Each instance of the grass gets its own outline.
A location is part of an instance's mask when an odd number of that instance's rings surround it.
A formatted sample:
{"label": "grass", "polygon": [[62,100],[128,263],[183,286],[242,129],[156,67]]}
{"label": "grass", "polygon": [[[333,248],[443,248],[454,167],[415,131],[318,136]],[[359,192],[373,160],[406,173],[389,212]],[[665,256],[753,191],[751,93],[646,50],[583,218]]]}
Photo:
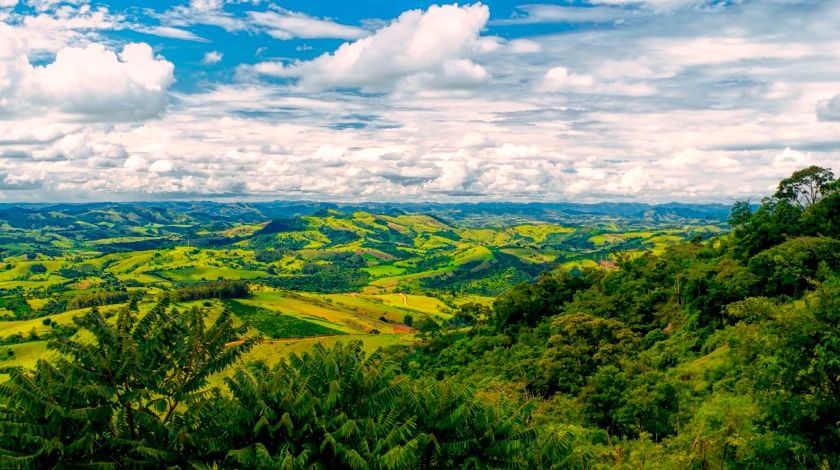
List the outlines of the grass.
{"label": "grass", "polygon": [[379,348],[405,343],[402,335],[378,334],[380,335],[349,335],[331,338],[309,339],[275,342],[268,342],[258,345],[243,358],[244,362],[253,361],[263,361],[271,365],[276,364],[281,358],[286,357],[293,353],[298,354],[309,352],[316,343],[320,343],[326,346],[332,346],[337,342],[347,343],[351,341],[363,341],[363,351],[369,354]]}
{"label": "grass", "polygon": [[71,324],[73,316],[81,315],[85,310],[76,310],[41,318],[27,320],[9,321],[0,321],[0,337],[5,337],[15,335],[20,333],[26,335],[34,328],[37,334],[42,335],[48,333],[53,329],[49,326],[43,324],[44,320],[48,318],[52,321],[62,325]]}
{"label": "grass", "polygon": [[[35,367],[39,359],[48,359],[49,355],[46,341],[36,341],[27,343],[5,346],[0,346],[0,352],[10,348],[14,353],[14,358],[7,361],[0,361],[0,367],[15,366],[19,366],[25,369],[31,369]],[[0,383],[7,377],[0,374]]]}
{"label": "grass", "polygon": [[245,304],[235,300],[225,302],[236,316],[268,337],[275,339],[303,338],[316,336],[345,334],[343,332],[291,316],[267,309]]}
{"label": "grass", "polygon": [[508,230],[516,234],[527,237],[532,238],[536,244],[543,242],[548,235],[552,233],[571,233],[575,231],[575,229],[567,227],[546,224],[544,225],[520,225],[512,227]]}
{"label": "grass", "polygon": [[566,269],[570,269],[574,267],[582,268],[587,267],[596,267],[600,265],[595,261],[587,259],[582,260],[578,260],[570,261],[562,263],[562,267]]}
{"label": "grass", "polygon": [[620,243],[625,241],[625,236],[621,234],[608,233],[608,234],[597,235],[589,238],[590,241],[596,245],[613,244]]}
{"label": "grass", "polygon": [[559,252],[552,250],[540,250],[530,247],[525,247],[521,248],[505,248],[501,250],[502,252],[516,256],[525,262],[536,263],[544,263],[553,262],[556,258]]}
{"label": "grass", "polygon": [[221,267],[196,267],[192,268],[162,271],[158,274],[165,278],[177,282],[193,282],[205,280],[215,280],[219,278],[230,279],[256,279],[264,277],[268,275],[262,271],[254,271]]}
{"label": "grass", "polygon": [[435,298],[421,295],[405,294],[379,294],[371,297],[381,300],[385,304],[397,307],[403,307],[424,313],[433,314],[438,314],[448,307],[439,300]]}
{"label": "grass", "polygon": [[364,333],[372,329],[383,331],[383,323],[379,321],[377,317],[370,315],[364,310],[356,310],[325,302],[316,295],[309,295],[284,292],[262,292],[255,295],[253,299],[243,300],[244,303],[279,311],[285,314],[296,317],[347,333]]}
{"label": "grass", "polygon": [[369,273],[373,278],[400,276],[405,270],[405,269],[390,265],[378,265],[376,266],[371,266],[363,269]]}

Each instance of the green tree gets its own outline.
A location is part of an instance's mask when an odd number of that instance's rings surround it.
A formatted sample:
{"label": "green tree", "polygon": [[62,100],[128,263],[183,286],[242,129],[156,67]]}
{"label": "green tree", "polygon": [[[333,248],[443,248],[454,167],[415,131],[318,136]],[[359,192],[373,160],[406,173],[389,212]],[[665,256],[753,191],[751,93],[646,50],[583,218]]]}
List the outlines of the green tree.
{"label": "green tree", "polygon": [[230,311],[224,310],[212,325],[206,327],[204,314],[197,308],[183,314],[169,308],[168,298],[164,298],[148,314],[140,315],[134,302],[120,312],[112,324],[94,308],[73,322],[90,337],[84,341],[58,335],[49,345],[58,354],[54,364],[41,359],[32,373],[16,368],[3,369],[11,378],[0,390],[3,404],[0,422],[0,466],[44,468],[86,466],[149,468],[187,464],[200,456],[195,451],[197,432],[201,430],[199,414],[188,411],[210,393],[206,388],[209,377],[228,367],[255,344],[255,338],[233,346],[224,345],[229,338],[245,333],[246,327],[235,327]]}
{"label": "green tree", "polygon": [[788,201],[803,210],[809,206],[819,201],[825,195],[827,191],[833,189],[832,183],[835,181],[833,172],[829,169],[816,166],[810,167],[796,171],[788,178],[784,179],[779,183],[778,188],[774,196],[775,198]]}

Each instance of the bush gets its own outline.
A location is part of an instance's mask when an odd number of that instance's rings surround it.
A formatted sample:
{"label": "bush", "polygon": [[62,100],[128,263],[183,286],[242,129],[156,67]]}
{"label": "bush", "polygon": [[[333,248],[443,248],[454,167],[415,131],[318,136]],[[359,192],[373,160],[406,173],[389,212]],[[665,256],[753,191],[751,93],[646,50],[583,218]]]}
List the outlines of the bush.
{"label": "bush", "polygon": [[39,263],[30,265],[29,270],[34,274],[42,274],[47,272],[47,268],[42,264]]}

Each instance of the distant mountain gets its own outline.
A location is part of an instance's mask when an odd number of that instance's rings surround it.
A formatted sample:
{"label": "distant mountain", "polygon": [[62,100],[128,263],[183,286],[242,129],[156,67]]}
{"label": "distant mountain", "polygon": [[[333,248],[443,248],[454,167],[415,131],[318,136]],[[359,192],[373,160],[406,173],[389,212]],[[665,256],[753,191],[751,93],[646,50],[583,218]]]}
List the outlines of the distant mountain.
{"label": "distant mountain", "polygon": [[603,203],[591,204],[569,203],[515,203],[499,202],[447,204],[437,203],[368,203],[346,204],[322,202],[281,201],[240,203],[196,202],[173,201],[166,202],[60,204],[0,204],[0,220],[15,228],[28,229],[50,229],[60,231],[96,227],[118,232],[127,228],[152,225],[171,226],[193,226],[215,224],[218,230],[227,224],[262,223],[305,215],[327,216],[362,211],[393,216],[416,214],[431,215],[446,223],[460,222],[469,226],[482,226],[493,219],[559,223],[570,225],[590,225],[593,217],[615,217],[627,220],[655,220],[660,222],[705,221],[712,223],[726,222],[730,207],[722,204],[691,204],[673,203],[653,205],[641,203]]}

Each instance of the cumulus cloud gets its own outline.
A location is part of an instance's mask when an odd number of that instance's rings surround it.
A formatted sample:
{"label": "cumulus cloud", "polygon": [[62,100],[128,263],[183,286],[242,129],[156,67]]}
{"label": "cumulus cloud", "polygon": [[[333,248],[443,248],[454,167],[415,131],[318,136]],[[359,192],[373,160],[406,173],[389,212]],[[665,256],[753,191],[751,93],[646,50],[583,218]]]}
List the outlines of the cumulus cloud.
{"label": "cumulus cloud", "polygon": [[210,65],[218,63],[223,59],[223,53],[216,51],[211,51],[204,54],[202,61],[203,64]]}
{"label": "cumulus cloud", "polygon": [[27,115],[56,112],[92,121],[134,121],[146,119],[160,115],[167,105],[166,91],[174,81],[173,64],[155,56],[148,44],[129,44],[117,55],[100,44],[91,44],[84,48],[67,47],[58,52],[53,62],[43,66],[32,66],[26,57],[20,53],[0,56],[0,77],[6,78],[0,82],[5,112],[14,115]]}
{"label": "cumulus cloud", "polygon": [[[793,0],[754,2],[604,2],[594,8],[553,6],[520,8],[528,17],[489,23],[487,7],[449,5],[408,12],[390,21],[360,21],[369,33],[311,61],[274,61],[239,68],[247,82],[227,84],[227,74],[201,66],[202,53],[171,55],[170,61],[184,55],[184,80],[201,80],[173,91],[165,60],[144,49],[141,60],[123,56],[119,28],[143,21],[142,13],[117,22],[118,15],[81,5],[62,4],[42,14],[0,13],[0,196],[4,201],[43,198],[137,199],[168,197],[252,196],[270,199],[363,200],[564,200],[725,201],[770,195],[779,179],[806,165],[833,166],[840,158],[831,128],[840,117],[838,102],[840,52],[840,2],[812,2],[804,9]],[[339,20],[291,13],[263,3],[197,0],[166,13],[159,25],[188,32],[193,24],[214,24],[238,34],[248,52],[261,48],[260,58],[279,54],[262,34],[274,26],[250,22],[249,10],[267,9],[273,19],[306,18],[322,23],[285,28],[287,35],[305,35],[304,27],[340,27]],[[51,96],[43,93],[36,72],[55,80],[66,75],[73,84]],[[113,109],[135,109],[132,115],[157,116],[140,122],[105,112],[94,91]],[[330,47],[332,40],[282,45],[283,50]],[[211,30],[220,50],[231,36],[221,30]],[[71,48],[79,57],[66,63],[56,55]],[[185,45],[164,37],[164,51]],[[231,51],[219,65],[235,67]],[[49,70],[55,62],[80,65]],[[541,23],[533,29],[515,23]],[[286,78],[284,84],[265,76]]]}
{"label": "cumulus cloud", "polygon": [[148,171],[155,173],[167,173],[172,172],[175,168],[174,163],[169,160],[157,160],[148,167]]}
{"label": "cumulus cloud", "polygon": [[829,99],[823,99],[818,101],[816,109],[816,114],[820,122],[829,122],[831,121],[840,122],[840,93]]}
{"label": "cumulus cloud", "polygon": [[620,81],[597,81],[593,75],[573,73],[565,67],[555,67],[548,70],[536,88],[541,91],[554,92],[569,92],[595,94],[638,96],[650,95],[657,92],[654,88],[644,83],[628,83]]}
{"label": "cumulus cloud", "polygon": [[351,43],[345,43],[333,53],[323,55],[313,60],[290,65],[259,65],[257,69],[262,73],[280,76],[297,76],[301,87],[305,89],[358,88],[365,90],[380,91],[396,88],[439,87],[443,88],[476,86],[487,79],[487,71],[469,58],[480,48],[480,33],[489,18],[489,8],[480,4],[460,6],[455,5],[433,6],[426,11],[416,10],[406,11],[390,24],[372,35]]}

